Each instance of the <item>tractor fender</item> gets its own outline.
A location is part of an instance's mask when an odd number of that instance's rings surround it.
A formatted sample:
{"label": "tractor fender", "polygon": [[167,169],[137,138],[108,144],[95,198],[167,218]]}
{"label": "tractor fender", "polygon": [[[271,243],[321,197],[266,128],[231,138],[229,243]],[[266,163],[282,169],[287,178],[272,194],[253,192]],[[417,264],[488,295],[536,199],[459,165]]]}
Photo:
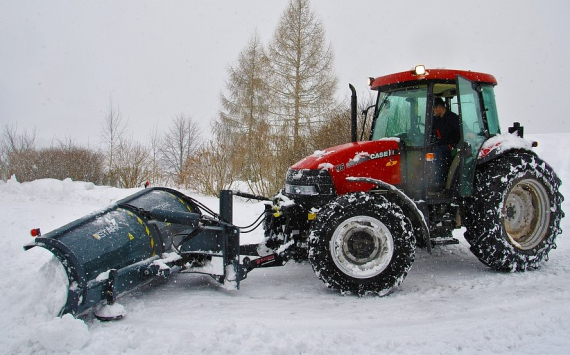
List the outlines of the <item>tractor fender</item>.
{"label": "tractor fender", "polygon": [[387,192],[387,198],[401,207],[408,216],[413,225],[415,231],[420,233],[425,243],[428,252],[431,254],[431,246],[429,230],[425,217],[414,201],[411,199],[403,192],[394,186],[383,181],[367,177],[347,177],[346,180],[350,182],[364,182],[376,185],[381,189]]}
{"label": "tractor fender", "polygon": [[482,164],[494,159],[505,154],[506,152],[514,150],[524,150],[535,154],[532,148],[538,146],[537,142],[524,139],[514,134],[507,133],[505,134],[497,135],[484,142],[479,151],[477,158],[477,163]]}

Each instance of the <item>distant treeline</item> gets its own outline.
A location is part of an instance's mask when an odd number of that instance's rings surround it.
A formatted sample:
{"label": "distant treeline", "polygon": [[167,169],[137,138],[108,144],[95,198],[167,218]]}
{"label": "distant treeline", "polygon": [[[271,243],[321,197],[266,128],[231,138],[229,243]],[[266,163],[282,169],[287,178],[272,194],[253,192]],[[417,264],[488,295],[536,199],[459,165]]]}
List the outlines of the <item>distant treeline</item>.
{"label": "distant treeline", "polygon": [[309,0],[291,0],[284,11],[272,39],[267,46],[261,43],[258,35],[254,34],[233,65],[228,68],[226,87],[220,95],[221,106],[219,117],[213,122],[211,139],[202,140],[197,124],[189,115],[181,114],[173,118],[170,126],[163,133],[155,126],[144,143],[126,139],[128,126],[111,100],[107,113],[102,119],[100,135],[104,148],[95,150],[79,146],[70,141],[57,141],[51,148],[39,149],[35,148],[35,132],[19,132],[17,127],[7,125],[3,127],[0,150],[0,175],[4,180],[13,175],[21,182],[44,178],[71,179],[127,188],[140,186],[146,181],[153,185],[165,185],[189,189],[206,194],[217,195],[220,189],[230,188],[237,180],[246,184],[251,192],[267,196],[274,194],[283,186],[286,170],[291,164],[316,150],[348,142],[350,136],[349,103],[335,100],[337,81],[334,71],[332,47],[326,43],[323,26],[311,9]]}

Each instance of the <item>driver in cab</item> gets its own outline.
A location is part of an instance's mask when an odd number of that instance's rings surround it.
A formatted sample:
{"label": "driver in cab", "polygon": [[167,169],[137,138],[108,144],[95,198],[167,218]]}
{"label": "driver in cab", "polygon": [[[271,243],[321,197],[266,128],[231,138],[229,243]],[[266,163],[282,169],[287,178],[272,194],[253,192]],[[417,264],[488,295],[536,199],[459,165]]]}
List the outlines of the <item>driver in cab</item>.
{"label": "driver in cab", "polygon": [[439,97],[434,99],[433,112],[433,116],[431,140],[431,145],[433,149],[435,161],[435,166],[433,179],[431,189],[433,191],[440,191],[444,189],[447,175],[452,159],[452,152],[460,139],[459,117],[454,113],[447,109],[443,99]]}

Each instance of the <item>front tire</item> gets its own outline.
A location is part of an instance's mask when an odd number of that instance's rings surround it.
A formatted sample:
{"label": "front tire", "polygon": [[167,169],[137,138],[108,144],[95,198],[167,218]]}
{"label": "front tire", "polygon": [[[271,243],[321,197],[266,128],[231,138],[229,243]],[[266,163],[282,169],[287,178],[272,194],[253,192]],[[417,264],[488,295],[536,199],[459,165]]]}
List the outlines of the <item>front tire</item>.
{"label": "front tire", "polygon": [[471,251],[485,264],[496,270],[514,272],[538,267],[540,262],[547,259],[549,251],[556,247],[555,238],[561,232],[560,221],[564,214],[561,208],[563,197],[559,192],[560,180],[549,165],[535,155],[525,152],[516,152],[498,158],[478,168],[476,172],[472,204],[467,210],[465,223],[467,230],[464,236],[471,245]]}
{"label": "front tire", "polygon": [[309,260],[316,274],[328,287],[346,293],[355,293],[359,295],[370,293],[386,294],[403,281],[413,263],[415,250],[415,240],[411,223],[397,204],[388,201],[384,196],[363,193],[346,194],[323,207],[319,213],[309,241]]}

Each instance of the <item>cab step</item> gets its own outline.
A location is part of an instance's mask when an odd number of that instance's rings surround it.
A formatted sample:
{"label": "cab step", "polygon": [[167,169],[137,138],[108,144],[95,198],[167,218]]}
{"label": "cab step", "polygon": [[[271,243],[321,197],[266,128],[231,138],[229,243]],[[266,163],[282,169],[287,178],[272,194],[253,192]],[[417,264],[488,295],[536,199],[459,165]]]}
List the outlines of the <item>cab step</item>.
{"label": "cab step", "polygon": [[431,239],[431,241],[432,247],[437,246],[450,245],[459,244],[459,240],[455,238],[451,237],[437,237],[439,238],[435,238]]}

